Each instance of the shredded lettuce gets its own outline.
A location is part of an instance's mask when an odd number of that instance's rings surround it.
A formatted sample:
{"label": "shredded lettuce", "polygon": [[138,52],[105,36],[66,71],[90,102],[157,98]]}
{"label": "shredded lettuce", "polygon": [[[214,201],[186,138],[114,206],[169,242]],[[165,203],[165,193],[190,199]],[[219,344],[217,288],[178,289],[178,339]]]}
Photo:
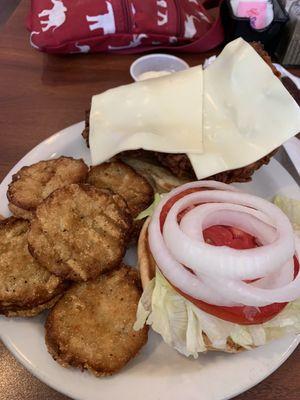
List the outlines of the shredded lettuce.
{"label": "shredded lettuce", "polygon": [[300,333],[300,299],[287,305],[283,311],[270,321],[257,325],[240,325],[222,320],[199,309],[175,291],[157,268],[156,275],[147,286],[140,300],[137,313],[137,319],[134,326],[134,330],[139,330],[146,324],[151,325],[153,329],[161,335],[166,343],[186,356],[197,358],[199,353],[204,352],[210,347],[221,350],[232,351],[236,348],[241,347],[247,349],[265,344],[270,341],[291,333]]}
{"label": "shredded lettuce", "polygon": [[280,195],[276,195],[273,200],[273,203],[278,207],[287,215],[291,222],[296,233],[300,236],[300,200],[298,200],[290,198]]}
{"label": "shredded lettuce", "polygon": [[154,198],[154,200],[150,206],[146,209],[141,212],[135,219],[135,220],[139,220],[152,216],[155,209],[161,200],[162,196],[161,194],[157,193],[155,193]]}

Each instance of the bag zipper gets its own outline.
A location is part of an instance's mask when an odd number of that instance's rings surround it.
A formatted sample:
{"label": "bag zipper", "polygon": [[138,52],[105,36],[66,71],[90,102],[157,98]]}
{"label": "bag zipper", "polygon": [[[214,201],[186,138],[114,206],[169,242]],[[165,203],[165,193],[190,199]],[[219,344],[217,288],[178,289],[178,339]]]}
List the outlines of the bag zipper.
{"label": "bag zipper", "polygon": [[131,20],[129,7],[128,2],[127,0],[122,0],[123,11],[125,19],[125,33],[131,33],[132,31],[132,22]]}
{"label": "bag zipper", "polygon": [[183,34],[183,25],[181,9],[180,4],[180,0],[174,0],[176,11],[177,9],[177,37],[181,38]]}

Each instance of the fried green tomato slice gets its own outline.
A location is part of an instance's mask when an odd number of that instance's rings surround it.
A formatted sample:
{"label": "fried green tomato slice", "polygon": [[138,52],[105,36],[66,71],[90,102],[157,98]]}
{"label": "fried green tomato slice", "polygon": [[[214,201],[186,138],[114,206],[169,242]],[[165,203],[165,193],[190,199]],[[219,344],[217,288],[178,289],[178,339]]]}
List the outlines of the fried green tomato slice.
{"label": "fried green tomato slice", "polygon": [[0,307],[0,313],[1,315],[5,315],[7,317],[33,317],[43,312],[44,310],[51,309],[56,303],[62,295],[62,293],[61,293],[49,301],[41,304],[37,306],[31,308],[13,307]]}
{"label": "fried green tomato slice", "polygon": [[19,218],[30,220],[32,220],[33,219],[35,214],[35,210],[33,211],[28,210],[18,207],[12,203],[9,202],[8,205],[9,210],[10,210],[13,215]]}
{"label": "fried green tomato slice", "polygon": [[142,292],[138,272],[134,269],[123,265],[118,269],[102,275],[98,279],[84,283],[78,283],[68,290],[51,311],[48,316],[46,323],[46,343],[49,352],[58,363],[65,367],[71,366],[88,370],[97,376],[111,375],[118,371],[129,362],[147,342],[149,328],[145,327],[139,331],[134,331],[133,327],[136,317],[137,306]]}
{"label": "fried green tomato slice", "polygon": [[87,180],[88,183],[100,189],[108,189],[122,196],[126,201],[132,217],[135,218],[153,202],[154,196],[152,187],[147,180],[128,165],[120,161],[115,161],[111,162],[106,162],[92,168],[89,172]]}
{"label": "fried green tomato slice", "polygon": [[32,220],[28,239],[30,252],[37,260],[51,272],[60,277],[76,281],[84,281],[95,278],[105,271],[115,268],[119,265],[125,253],[130,236],[132,220],[125,201],[122,197],[106,190],[101,190],[89,185],[73,184],[57,190],[50,195],[36,208],[36,217]]}
{"label": "fried green tomato slice", "polygon": [[87,165],[80,159],[75,159],[63,156],[56,159],[42,161],[32,165],[23,167],[12,177],[12,181],[9,185],[7,195],[9,202],[9,207],[12,213],[16,216],[29,219],[33,218],[36,207],[50,194],[57,189],[72,183],[78,183],[85,182],[88,171]]}
{"label": "fried green tomato slice", "polygon": [[52,274],[37,261],[32,257],[28,250],[27,239],[29,227],[29,222],[24,220],[12,217],[0,221],[0,313],[6,315],[8,311],[18,311],[29,310],[33,308],[37,308],[37,313],[47,308],[46,303],[51,302],[55,298],[65,290],[66,286],[61,279]]}

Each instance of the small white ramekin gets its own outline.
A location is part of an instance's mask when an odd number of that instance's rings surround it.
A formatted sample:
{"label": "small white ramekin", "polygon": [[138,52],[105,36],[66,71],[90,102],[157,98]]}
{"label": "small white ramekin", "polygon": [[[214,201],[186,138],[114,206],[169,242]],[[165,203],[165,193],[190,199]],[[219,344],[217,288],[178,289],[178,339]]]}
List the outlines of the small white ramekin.
{"label": "small white ramekin", "polygon": [[140,80],[138,78],[141,74],[152,71],[163,71],[176,72],[184,70],[189,68],[189,65],[183,60],[175,56],[161,53],[155,53],[149,55],[143,56],[134,61],[131,65],[130,70],[130,76],[136,81]]}

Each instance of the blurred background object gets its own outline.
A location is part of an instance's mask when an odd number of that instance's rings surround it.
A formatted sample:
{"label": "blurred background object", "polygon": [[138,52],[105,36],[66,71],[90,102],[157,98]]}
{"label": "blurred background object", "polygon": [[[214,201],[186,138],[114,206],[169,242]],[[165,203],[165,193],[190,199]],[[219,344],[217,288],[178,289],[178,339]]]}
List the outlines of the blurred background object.
{"label": "blurred background object", "polygon": [[285,0],[285,8],[289,15],[290,20],[285,29],[281,38],[276,54],[283,65],[290,66],[300,66],[300,0]]}
{"label": "blurred background object", "polygon": [[[241,37],[249,42],[254,41],[261,42],[266,50],[272,55],[276,49],[279,40],[285,26],[289,18],[287,13],[281,0],[250,1],[242,0],[224,0],[221,6],[221,15],[225,33],[225,41],[228,42],[236,38]],[[260,21],[258,28],[255,25],[253,16],[243,17],[239,15],[239,5],[243,3],[248,4],[250,10],[252,10],[252,14],[256,14],[255,22],[261,12],[263,15],[263,29]],[[258,4],[264,4],[266,7],[258,9]],[[251,8],[249,3],[253,3]],[[241,10],[246,11],[247,9]]]}
{"label": "blurred background object", "polygon": [[249,18],[250,24],[255,30],[262,29],[266,28],[273,20],[274,16],[273,0],[230,0],[231,7],[234,15],[237,17],[242,17]]}

